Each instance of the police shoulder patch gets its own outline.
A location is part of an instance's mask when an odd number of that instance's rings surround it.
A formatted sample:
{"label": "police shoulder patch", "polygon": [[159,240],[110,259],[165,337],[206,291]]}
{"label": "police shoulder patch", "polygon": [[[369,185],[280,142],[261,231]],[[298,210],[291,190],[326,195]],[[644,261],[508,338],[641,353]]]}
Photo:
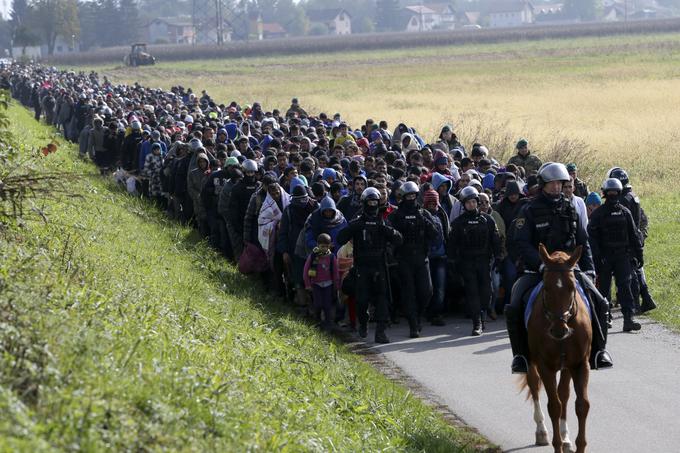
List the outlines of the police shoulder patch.
{"label": "police shoulder patch", "polygon": [[522,229],[525,224],[525,218],[518,218],[516,221],[516,229]]}

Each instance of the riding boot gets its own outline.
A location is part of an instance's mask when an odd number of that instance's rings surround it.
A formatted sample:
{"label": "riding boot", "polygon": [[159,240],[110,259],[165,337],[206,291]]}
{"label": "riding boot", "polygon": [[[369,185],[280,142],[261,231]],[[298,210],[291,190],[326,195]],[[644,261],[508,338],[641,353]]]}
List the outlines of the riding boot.
{"label": "riding boot", "polygon": [[513,355],[513,359],[511,367],[512,374],[523,374],[527,373],[528,365],[529,350],[527,333],[525,327],[521,309],[508,304],[504,310],[509,338]]}
{"label": "riding boot", "polygon": [[591,298],[593,309],[591,316],[592,334],[592,343],[590,361],[591,368],[596,370],[610,368],[614,365],[612,359],[606,348],[607,338],[608,333],[607,322],[609,314],[608,302],[600,296],[591,292],[592,298]]}
{"label": "riding boot", "polygon": [[647,286],[643,286],[640,291],[641,297],[643,302],[640,308],[640,313],[645,313],[652,310],[656,308],[657,306],[651,295]]}
{"label": "riding boot", "polygon": [[626,332],[637,331],[641,329],[641,324],[640,324],[634,320],[633,315],[633,314],[628,312],[624,314],[623,331]]}
{"label": "riding boot", "polygon": [[386,327],[386,323],[382,322],[378,322],[376,327],[375,340],[376,343],[386,344],[390,342],[390,341],[385,332]]}

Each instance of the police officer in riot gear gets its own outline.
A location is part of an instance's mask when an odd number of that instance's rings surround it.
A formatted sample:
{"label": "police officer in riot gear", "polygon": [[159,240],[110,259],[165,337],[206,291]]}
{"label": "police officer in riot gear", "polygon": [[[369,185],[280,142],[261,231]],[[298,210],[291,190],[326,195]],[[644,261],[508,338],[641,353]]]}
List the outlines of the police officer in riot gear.
{"label": "police officer in riot gear", "polygon": [[476,188],[469,186],[460,190],[459,199],[464,207],[464,212],[453,221],[449,238],[449,257],[456,263],[456,267],[462,275],[465,291],[466,308],[473,321],[472,336],[482,335],[484,310],[489,304],[491,296],[491,283],[490,264],[493,257],[498,261],[501,254],[501,241],[496,223],[490,215],[480,212],[478,208],[479,194]]}
{"label": "police officer in riot gear", "polygon": [[627,332],[640,330],[641,326],[633,318],[634,306],[631,285],[632,272],[631,263],[635,263],[640,268],[643,262],[643,253],[641,239],[630,212],[620,201],[623,186],[619,179],[609,178],[603,184],[602,191],[605,196],[605,203],[593,212],[588,227],[589,238],[596,270],[599,278],[599,289],[609,300],[612,274],[615,278],[618,297],[624,318],[623,330]]}
{"label": "police officer in riot gear", "polygon": [[[619,180],[623,187],[620,198],[620,202],[624,206],[631,212],[636,227],[639,231],[643,246],[644,248],[644,241],[647,236],[648,220],[640,204],[639,198],[633,193],[627,172],[623,169],[619,167],[614,167],[608,173],[608,178],[615,178]],[[642,304],[639,308],[640,312],[643,313],[655,309],[656,305],[649,291],[643,266],[633,266],[635,277],[631,282],[631,288],[633,296],[634,305],[638,305],[638,297],[641,296],[642,300]]]}
{"label": "police officer in riot gear", "polygon": [[441,237],[442,233],[437,223],[428,211],[420,207],[417,201],[419,186],[410,180],[400,187],[401,197],[398,209],[388,216],[388,221],[403,237],[403,243],[394,250],[398,265],[398,271],[400,286],[400,299],[409,324],[411,338],[419,338],[420,326],[420,319],[432,295],[432,287],[428,257],[430,238]]}
{"label": "police officer in riot gear", "polygon": [[368,309],[369,303],[373,303],[375,308],[374,317],[377,323],[375,338],[376,343],[390,343],[385,331],[389,317],[388,299],[389,283],[386,264],[386,253],[389,245],[398,246],[402,243],[402,235],[383,221],[380,211],[380,192],[376,189],[371,187],[364,190],[361,196],[362,208],[360,214],[338,233],[336,246],[339,248],[349,241],[353,239],[353,265],[356,269],[357,285],[356,291],[357,297],[357,311],[359,322],[359,335],[364,339],[367,335]]}
{"label": "police officer in riot gear", "polygon": [[562,184],[570,178],[565,166],[560,163],[546,163],[539,170],[538,177],[540,193],[526,205],[516,220],[515,233],[516,248],[525,269],[524,273],[513,286],[510,304],[505,307],[507,326],[513,352],[512,373],[527,373],[528,341],[523,316],[523,304],[525,295],[541,281],[540,267],[541,263],[538,251],[538,244],[543,243],[550,254],[559,250],[570,252],[581,244],[583,250],[575,276],[585,291],[589,292],[594,314],[591,318],[593,325],[593,342],[590,362],[593,369],[607,368],[613,366],[612,359],[606,349],[608,304],[595,287],[592,281],[595,271],[586,231],[582,226],[572,205],[562,194]]}

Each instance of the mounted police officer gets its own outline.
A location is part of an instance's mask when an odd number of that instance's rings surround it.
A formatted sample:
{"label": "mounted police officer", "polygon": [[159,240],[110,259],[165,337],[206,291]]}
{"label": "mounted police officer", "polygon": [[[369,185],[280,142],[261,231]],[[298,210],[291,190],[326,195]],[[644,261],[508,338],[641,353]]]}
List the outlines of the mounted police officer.
{"label": "mounted police officer", "polygon": [[491,296],[491,283],[490,264],[493,257],[500,262],[501,248],[501,241],[496,223],[490,215],[480,212],[478,208],[479,198],[479,193],[476,188],[469,186],[462,189],[458,198],[465,208],[464,212],[453,221],[449,241],[449,254],[463,278],[465,291],[466,308],[473,321],[472,336],[478,336],[482,334],[483,326],[483,311],[489,304]]}
{"label": "mounted police officer", "polygon": [[432,285],[428,258],[430,238],[442,237],[442,233],[437,223],[429,212],[419,206],[417,201],[419,186],[410,180],[400,187],[401,199],[398,209],[389,215],[388,220],[403,237],[403,243],[395,249],[395,256],[398,262],[398,268],[401,300],[402,306],[406,313],[409,324],[411,338],[419,338],[420,326],[420,319],[432,295]]}
{"label": "mounted police officer", "polygon": [[589,240],[598,277],[600,292],[610,300],[611,275],[615,276],[618,297],[624,318],[623,330],[627,332],[640,330],[641,325],[633,320],[634,307],[631,289],[631,278],[633,274],[631,267],[631,263],[641,268],[643,261],[642,243],[631,213],[620,201],[623,187],[620,181],[615,178],[609,178],[603,184],[602,191],[605,196],[605,203],[593,212],[588,226]]}
{"label": "mounted police officer", "polygon": [[505,309],[507,326],[513,352],[512,373],[527,373],[528,342],[523,313],[523,300],[526,293],[540,282],[542,277],[540,271],[541,262],[538,251],[538,244],[543,243],[550,254],[556,251],[572,252],[579,244],[584,248],[575,275],[585,291],[589,292],[593,313],[591,320],[593,324],[593,343],[590,361],[592,369],[607,368],[613,365],[611,358],[606,349],[608,303],[599,293],[592,282],[595,271],[586,231],[582,226],[572,205],[562,194],[562,186],[570,177],[565,166],[560,163],[546,163],[539,169],[538,176],[541,192],[527,204],[516,220],[515,235],[516,247],[525,269],[524,273],[513,286],[511,302]]}
{"label": "mounted police officer", "polygon": [[369,302],[373,303],[375,308],[374,317],[377,323],[375,338],[376,343],[390,343],[385,331],[389,317],[388,299],[389,283],[386,264],[386,253],[389,245],[398,246],[402,244],[402,235],[384,222],[380,213],[380,192],[372,187],[364,190],[361,196],[362,208],[360,215],[351,221],[348,226],[338,233],[336,245],[338,249],[347,242],[353,240],[353,265],[356,269],[357,285],[356,289],[357,299],[357,313],[359,321],[359,336],[364,339],[367,335],[368,310]]}
{"label": "mounted police officer", "polygon": [[[620,198],[621,204],[630,210],[634,222],[639,232],[644,248],[644,241],[647,236],[648,220],[640,204],[639,198],[633,193],[627,172],[623,169],[619,167],[613,167],[608,174],[608,178],[615,178],[619,180],[623,187]],[[633,266],[635,277],[631,282],[634,305],[637,305],[639,296],[641,296],[643,302],[639,309],[642,313],[655,309],[656,305],[649,291],[643,266]]]}

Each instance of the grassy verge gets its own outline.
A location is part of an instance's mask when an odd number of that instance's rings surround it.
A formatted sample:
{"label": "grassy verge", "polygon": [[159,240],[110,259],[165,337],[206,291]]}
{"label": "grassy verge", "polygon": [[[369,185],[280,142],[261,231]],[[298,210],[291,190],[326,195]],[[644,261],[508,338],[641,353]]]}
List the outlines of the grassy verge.
{"label": "grassy verge", "polygon": [[489,447],[479,436],[450,426],[402,387],[393,383],[337,343],[289,314],[252,281],[243,277],[196,238],[192,231],[169,221],[143,201],[125,195],[98,176],[91,166],[77,160],[73,148],[62,143],[60,150],[44,158],[29,149],[45,145],[52,137],[50,129],[34,122],[25,110],[14,105],[9,112],[13,131],[25,146],[24,156],[32,155],[41,171],[60,169],[85,175],[70,188],[77,197],[41,202],[34,207],[47,217],[34,216],[0,230],[0,443],[7,450],[157,451],[162,450],[213,451],[463,451]]}
{"label": "grassy verge", "polygon": [[680,196],[677,192],[661,196],[656,196],[643,200],[643,206],[650,219],[650,234],[645,247],[645,269],[650,289],[659,307],[650,313],[652,317],[674,329],[680,331],[680,259],[680,212],[678,208],[680,204]]}

